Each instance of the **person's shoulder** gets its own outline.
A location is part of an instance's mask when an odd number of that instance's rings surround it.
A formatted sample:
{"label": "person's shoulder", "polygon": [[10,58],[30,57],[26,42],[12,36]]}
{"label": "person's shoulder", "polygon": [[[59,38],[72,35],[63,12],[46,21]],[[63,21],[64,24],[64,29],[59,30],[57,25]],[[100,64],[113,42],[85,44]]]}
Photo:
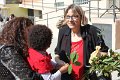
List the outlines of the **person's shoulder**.
{"label": "person's shoulder", "polygon": [[12,45],[8,45],[0,44],[0,50],[3,51],[1,50],[6,51],[8,51],[14,49],[14,46]]}
{"label": "person's shoulder", "polygon": [[63,33],[71,29],[66,25],[63,25],[60,29],[59,27],[59,31]]}
{"label": "person's shoulder", "polygon": [[82,28],[87,30],[91,32],[100,32],[100,29],[97,27],[93,25],[87,24],[82,27]]}
{"label": "person's shoulder", "polygon": [[98,29],[96,26],[88,24],[85,25],[81,27],[84,27],[82,28],[93,29]]}
{"label": "person's shoulder", "polygon": [[3,56],[13,53],[15,51],[13,46],[9,45],[6,45],[2,44],[4,45],[0,45],[0,52],[1,56]]}
{"label": "person's shoulder", "polygon": [[59,27],[59,30],[65,30],[69,28],[67,25],[63,25],[60,29]]}

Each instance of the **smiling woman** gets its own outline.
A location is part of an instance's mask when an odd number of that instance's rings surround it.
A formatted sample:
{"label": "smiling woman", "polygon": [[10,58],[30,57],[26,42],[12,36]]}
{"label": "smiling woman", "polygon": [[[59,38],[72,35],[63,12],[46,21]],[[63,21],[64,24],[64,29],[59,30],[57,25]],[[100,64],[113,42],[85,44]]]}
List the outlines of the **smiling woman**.
{"label": "smiling woman", "polygon": [[[62,26],[59,30],[58,38],[58,42],[55,51],[56,55],[59,55],[59,58],[65,62],[70,64],[71,66],[72,64],[72,74],[65,73],[61,76],[61,80],[83,80],[85,79],[84,74],[89,68],[88,66],[90,66],[89,62],[90,54],[94,51],[96,46],[99,45],[101,45],[101,47],[100,51],[102,52],[106,52],[108,51],[108,47],[106,46],[102,37],[97,35],[100,34],[100,29],[97,28],[97,27],[87,24],[88,21],[83,10],[82,9],[79,5],[71,4],[66,9],[64,15],[64,20],[62,22]],[[70,55],[74,53],[72,52],[76,52],[78,56],[78,62],[80,62],[80,66],[76,66],[72,61],[71,62]],[[89,79],[92,80],[94,79]]]}

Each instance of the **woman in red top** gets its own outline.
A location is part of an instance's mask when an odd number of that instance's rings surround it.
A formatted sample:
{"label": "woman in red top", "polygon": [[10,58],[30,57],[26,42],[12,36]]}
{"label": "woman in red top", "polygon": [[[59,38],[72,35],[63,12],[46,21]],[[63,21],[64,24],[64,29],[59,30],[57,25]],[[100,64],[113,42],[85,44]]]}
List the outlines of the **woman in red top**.
{"label": "woman in red top", "polygon": [[[52,38],[52,33],[51,31],[47,26],[43,25],[36,25],[32,27],[28,33],[28,41],[29,49],[28,51],[29,55],[27,59],[33,71],[34,71],[41,75],[44,80],[61,80],[61,74],[67,72],[68,70],[68,64],[61,65],[59,65],[56,63],[52,61],[51,62],[51,57],[46,51],[50,46]],[[51,73],[54,68],[58,67],[60,66],[60,68],[53,74]]]}
{"label": "woman in red top", "polygon": [[[95,49],[95,48],[97,45],[101,45],[101,50],[102,52],[106,52],[108,51],[108,47],[105,44],[103,38],[102,40],[102,36],[99,36],[96,34],[100,33],[100,29],[97,28],[91,25],[87,24],[87,18],[85,16],[84,12],[80,6],[78,5],[72,4],[68,6],[65,11],[64,16],[64,21],[63,19],[61,27],[59,27],[59,31],[58,40],[57,46],[55,50],[55,53],[59,55],[61,60],[66,61],[64,62],[70,63],[72,64],[73,69],[73,71],[71,75],[70,75],[67,73],[63,74],[62,76],[62,80],[82,80],[84,73],[86,69],[85,68],[90,65],[89,64],[88,61],[89,61],[90,55]],[[74,52],[75,51],[76,51],[79,57],[78,56],[78,61],[82,64],[79,66],[77,66],[73,64],[71,62],[69,58],[70,58],[70,53]],[[94,78],[94,80],[98,80],[96,79]],[[91,80],[93,80],[92,78]]]}

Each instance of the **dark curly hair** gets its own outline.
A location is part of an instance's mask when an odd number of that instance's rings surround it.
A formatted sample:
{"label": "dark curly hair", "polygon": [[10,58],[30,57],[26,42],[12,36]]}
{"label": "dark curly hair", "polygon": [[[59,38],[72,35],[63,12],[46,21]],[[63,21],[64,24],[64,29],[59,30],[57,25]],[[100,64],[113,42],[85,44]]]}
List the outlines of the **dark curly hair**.
{"label": "dark curly hair", "polygon": [[46,51],[47,48],[51,46],[50,45],[52,40],[52,32],[46,25],[42,25],[38,24],[40,25],[35,25],[32,27],[31,28],[28,34],[28,39],[29,47],[31,47],[36,50],[39,51]]}
{"label": "dark curly hair", "polygon": [[27,54],[28,47],[27,42],[27,31],[31,25],[33,25],[32,21],[30,19],[23,17],[16,17],[16,18],[11,20],[4,25],[4,28],[1,34],[0,39],[0,44],[13,45],[14,45],[15,49],[23,53],[25,53],[26,56]]}

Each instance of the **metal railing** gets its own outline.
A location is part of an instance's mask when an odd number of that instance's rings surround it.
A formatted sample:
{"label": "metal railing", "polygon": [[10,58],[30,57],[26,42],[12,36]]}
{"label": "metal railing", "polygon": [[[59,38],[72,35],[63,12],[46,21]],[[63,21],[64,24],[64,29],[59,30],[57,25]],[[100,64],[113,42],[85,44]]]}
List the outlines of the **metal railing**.
{"label": "metal railing", "polygon": [[[113,1],[113,3],[112,2],[113,6],[112,6],[113,8],[109,8],[109,9],[103,9],[99,7],[100,4],[99,3],[100,0],[96,0],[97,1],[97,7],[91,7],[91,2],[92,2],[92,0],[84,1],[85,2],[79,3],[81,5],[82,4],[88,3],[88,6],[83,6],[89,9],[85,11],[89,11],[89,21],[91,21],[91,12],[92,10],[97,10],[97,14],[100,19],[108,10],[113,10],[113,21],[115,22],[115,19],[116,19],[116,12],[115,12],[116,7],[115,7],[115,0],[112,0]],[[50,13],[56,12],[60,10],[65,10],[65,8],[61,8],[61,9],[58,8],[57,7],[47,7],[47,6],[45,6],[43,4],[54,4],[54,3],[45,3],[45,2],[43,2],[43,0],[41,2],[39,1],[40,4],[41,4],[41,6],[40,5],[34,5],[34,3],[33,0],[31,0],[31,3],[34,8],[34,6],[42,7],[42,8],[52,8],[57,10],[52,11],[44,14],[42,14],[43,17],[45,15],[47,16],[47,18],[41,20],[41,19],[37,21],[34,22],[42,21],[42,20],[46,20],[47,21],[47,25],[48,25],[49,19],[53,19],[58,17],[62,17],[63,15],[60,15],[60,16],[50,17],[50,18],[48,17],[50,15]],[[101,16],[99,13],[100,10],[106,10],[105,13],[102,14]],[[26,1],[25,0],[23,0],[24,1],[24,5],[28,5]],[[64,6],[68,6],[68,5],[64,5]],[[56,1],[56,0],[55,0]],[[95,0],[94,0],[95,1]],[[30,5],[30,4],[29,4]],[[40,15],[41,16],[41,15]],[[34,18],[34,17],[33,18]]]}

